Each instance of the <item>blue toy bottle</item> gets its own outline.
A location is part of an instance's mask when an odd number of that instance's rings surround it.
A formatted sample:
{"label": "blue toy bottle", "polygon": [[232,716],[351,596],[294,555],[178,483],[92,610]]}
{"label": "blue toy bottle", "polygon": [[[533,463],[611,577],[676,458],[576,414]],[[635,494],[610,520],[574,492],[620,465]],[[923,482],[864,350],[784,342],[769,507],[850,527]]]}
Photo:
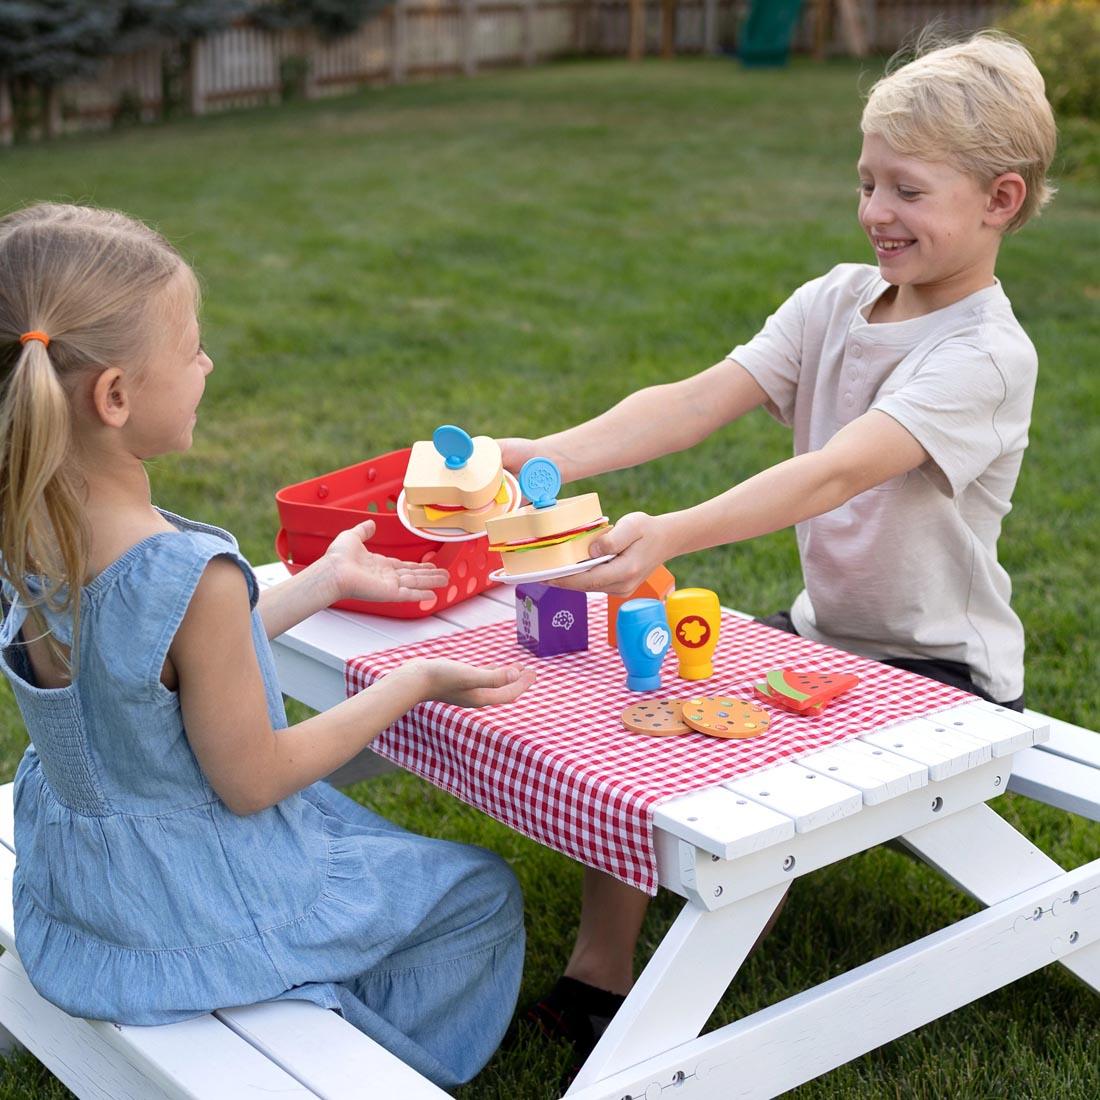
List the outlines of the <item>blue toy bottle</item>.
{"label": "blue toy bottle", "polygon": [[632,599],[621,605],[617,618],[617,647],[627,671],[627,688],[636,691],[656,691],[661,687],[660,670],[663,658],[671,643],[671,635],[664,606],[661,601],[654,599]]}

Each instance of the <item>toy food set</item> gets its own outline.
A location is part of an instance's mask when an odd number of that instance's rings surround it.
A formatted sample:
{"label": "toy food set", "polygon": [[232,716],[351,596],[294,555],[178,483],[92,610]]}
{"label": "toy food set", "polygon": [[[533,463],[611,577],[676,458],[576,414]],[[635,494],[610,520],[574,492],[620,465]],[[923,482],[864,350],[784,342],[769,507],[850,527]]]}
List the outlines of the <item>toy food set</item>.
{"label": "toy food set", "polygon": [[638,599],[625,602],[619,610],[617,618],[618,649],[627,673],[627,687],[634,691],[655,691],[660,689],[661,683],[660,671],[663,658],[672,643],[664,605],[656,599]]}
{"label": "toy food set", "polygon": [[397,504],[412,451],[406,447],[284,488],[275,493],[281,527],[276,539],[277,555],[292,574],[322,557],[335,535],[365,520],[372,519],[377,528],[367,547],[378,554],[411,562],[429,562],[448,571],[451,582],[421,602],[376,603],[351,599],[338,602],[336,607],[393,618],[412,619],[425,617],[486,590],[491,586],[490,573],[500,567],[499,556],[490,552],[484,537],[462,533],[462,539],[446,545],[410,527],[397,516]]}
{"label": "toy food set", "polygon": [[610,559],[611,555],[594,559],[589,557],[589,546],[596,537],[611,527],[608,518],[602,514],[598,494],[590,493],[558,501],[555,496],[561,485],[560,472],[549,458],[532,458],[521,468],[518,480],[520,492],[533,503],[507,514],[488,519],[485,525],[491,551],[501,555],[502,569],[491,578],[506,583],[547,580],[578,573]]}
{"label": "toy food set", "polygon": [[630,599],[643,598],[654,598],[664,602],[675,587],[675,579],[671,572],[663,565],[659,565],[642,583],[634,592],[627,596],[609,595],[607,599],[607,644],[614,649],[617,645],[616,621],[619,608]]}
{"label": "toy food set", "polygon": [[771,717],[765,709],[747,701],[729,697],[697,697],[683,700],[666,699],[648,700],[632,704],[622,712],[621,720],[625,729],[650,736],[667,737],[696,732],[723,739],[745,739],[761,735],[770,728]]}
{"label": "toy food set", "polygon": [[829,703],[858,684],[860,678],[852,673],[826,674],[815,672],[799,672],[789,669],[774,669],[767,672],[765,681],[754,684],[755,694],[760,698],[795,714],[814,716],[820,714]]}
{"label": "toy food set", "polygon": [[421,440],[413,445],[403,481],[403,491],[397,502],[398,516],[412,529],[430,539],[442,536],[442,540],[478,537],[485,532],[487,520],[520,505],[519,494],[514,481],[503,469],[501,450],[495,440],[487,436],[472,437],[455,425],[443,425],[435,430],[431,441]]}
{"label": "toy food set", "polygon": [[699,588],[677,589],[666,598],[665,607],[671,631],[671,644],[678,658],[678,677],[687,680],[705,680],[713,675],[713,657],[718,641],[721,619],[719,599],[715,591]]}

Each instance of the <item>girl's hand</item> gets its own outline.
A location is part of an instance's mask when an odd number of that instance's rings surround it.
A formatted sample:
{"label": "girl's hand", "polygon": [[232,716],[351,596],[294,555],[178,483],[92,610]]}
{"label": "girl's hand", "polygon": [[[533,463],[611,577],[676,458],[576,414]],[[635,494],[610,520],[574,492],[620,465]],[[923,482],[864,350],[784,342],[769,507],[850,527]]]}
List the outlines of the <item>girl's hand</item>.
{"label": "girl's hand", "polygon": [[410,663],[419,666],[413,671],[423,674],[426,679],[426,699],[467,707],[478,707],[512,702],[535,682],[535,670],[518,663],[502,666],[483,668],[444,658],[432,658]]}
{"label": "girl's hand", "polygon": [[372,553],[363,543],[374,535],[376,527],[374,521],[368,520],[340,533],[334,538],[322,559],[331,571],[335,595],[332,601],[351,598],[375,602],[404,602],[424,600],[431,596],[431,590],[446,586],[449,582],[448,571],[426,563],[408,562]]}
{"label": "girl's hand", "polygon": [[623,516],[611,529],[592,542],[588,551],[592,558],[615,553],[613,560],[582,573],[548,582],[559,587],[583,591],[600,591],[615,595],[631,595],[657,567],[676,555],[673,537],[673,518],[668,515],[654,517],[640,511]]}

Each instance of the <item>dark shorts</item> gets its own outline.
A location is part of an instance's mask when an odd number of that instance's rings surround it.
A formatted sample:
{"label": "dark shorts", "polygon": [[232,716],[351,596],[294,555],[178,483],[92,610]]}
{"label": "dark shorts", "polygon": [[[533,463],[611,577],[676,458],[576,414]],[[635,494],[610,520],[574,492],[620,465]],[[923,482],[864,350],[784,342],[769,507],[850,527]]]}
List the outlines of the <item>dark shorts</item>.
{"label": "dark shorts", "polygon": [[[973,682],[968,665],[958,662],[943,660],[899,658],[882,659],[882,663],[921,675],[957,688],[1014,711],[1022,712],[1024,708],[1024,696],[1012,701],[994,700]],[[794,634],[798,634],[793,624],[789,611],[781,611],[755,621]]]}

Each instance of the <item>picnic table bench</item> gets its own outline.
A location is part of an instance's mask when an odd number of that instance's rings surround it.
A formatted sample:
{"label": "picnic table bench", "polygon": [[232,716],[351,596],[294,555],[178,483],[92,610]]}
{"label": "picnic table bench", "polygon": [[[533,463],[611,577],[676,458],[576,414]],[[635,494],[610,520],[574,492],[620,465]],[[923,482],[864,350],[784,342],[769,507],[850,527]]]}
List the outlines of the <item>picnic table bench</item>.
{"label": "picnic table bench", "polygon": [[[752,777],[658,803],[653,833],[660,884],[684,897],[686,904],[568,1093],[571,1100],[640,1098],[677,1085],[685,1096],[774,1096],[1057,959],[1100,992],[1100,860],[1066,873],[985,804],[1007,788],[1100,822],[1100,735],[1033,712],[1007,719],[985,703],[966,707],[966,729],[924,739],[881,730],[769,770],[766,786]],[[12,1041],[27,1047],[80,1097],[325,1097],[340,1100],[360,1095],[369,1080],[372,1094],[424,1100],[447,1095],[334,1014],[300,1001],[241,1006],[165,1027],[134,1027],[71,1018],[35,993],[15,955],[10,883],[14,862],[10,783],[0,796],[0,1024]],[[793,878],[895,837],[988,908],[939,932],[703,1037],[698,1034]],[[513,592],[494,590],[429,619],[396,621],[331,610],[319,613],[277,639],[274,647],[284,692],[318,710],[345,698],[345,665],[352,657],[511,618]],[[391,767],[368,750],[330,777],[341,785]],[[262,584],[278,583],[286,571],[277,563],[257,570]]]}

